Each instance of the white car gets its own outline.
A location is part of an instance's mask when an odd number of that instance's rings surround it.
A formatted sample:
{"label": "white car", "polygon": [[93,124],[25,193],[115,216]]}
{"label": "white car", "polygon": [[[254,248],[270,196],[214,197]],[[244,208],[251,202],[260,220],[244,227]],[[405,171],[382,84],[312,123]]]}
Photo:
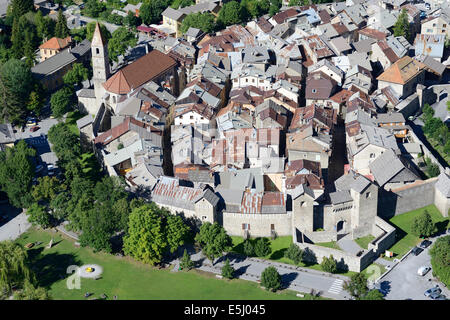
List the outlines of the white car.
{"label": "white car", "polygon": [[423,276],[428,273],[431,269],[432,268],[425,266],[423,266],[419,268],[417,272],[419,274],[417,275]]}

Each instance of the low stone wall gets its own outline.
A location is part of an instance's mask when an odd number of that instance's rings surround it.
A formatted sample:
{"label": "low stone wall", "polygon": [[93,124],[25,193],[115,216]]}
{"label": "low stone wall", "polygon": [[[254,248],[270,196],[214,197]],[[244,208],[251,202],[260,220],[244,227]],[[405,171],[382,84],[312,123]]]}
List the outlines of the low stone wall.
{"label": "low stone wall", "polygon": [[369,244],[368,249],[371,250],[378,255],[382,253],[386,250],[390,248],[396,241],[396,229],[388,223],[379,217],[375,217],[375,223],[373,227],[373,234],[376,238]]}
{"label": "low stone wall", "polygon": [[358,227],[352,230],[352,239],[355,239],[367,236],[371,234],[373,229],[372,226],[374,225],[364,225],[366,226]]}
{"label": "low stone wall", "polygon": [[317,231],[313,232],[305,232],[303,233],[306,239],[305,239],[305,242],[308,242],[307,239],[314,243],[337,241],[337,232],[329,231]]}
{"label": "low stone wall", "polygon": [[[364,250],[364,254],[359,257],[356,256],[341,250],[318,246],[316,245],[296,242],[294,243],[303,250],[307,249],[311,250],[314,254],[317,263],[321,263],[324,257],[328,257],[333,254],[333,257],[338,263],[347,267],[349,271],[360,272],[373,262],[376,253],[372,250]],[[308,253],[307,257],[311,255]]]}
{"label": "low stone wall", "polygon": [[292,235],[292,213],[280,214],[246,214],[223,212],[223,226],[229,235],[238,236],[243,236],[242,224],[250,224],[249,234],[253,237],[271,237],[271,226],[273,223],[275,232],[279,236],[288,236]]}

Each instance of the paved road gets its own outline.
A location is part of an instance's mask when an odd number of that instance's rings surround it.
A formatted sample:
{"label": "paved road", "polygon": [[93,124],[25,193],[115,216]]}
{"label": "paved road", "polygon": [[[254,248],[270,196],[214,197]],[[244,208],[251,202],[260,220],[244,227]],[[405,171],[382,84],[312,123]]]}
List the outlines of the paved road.
{"label": "paved road", "polygon": [[[282,278],[282,283],[291,290],[303,293],[310,293],[312,289],[316,292],[320,291],[322,296],[340,300],[346,299],[348,295],[342,288],[344,282],[350,278],[339,275],[334,275],[314,270],[304,268],[296,267],[292,265],[254,258],[248,258],[232,255],[228,255],[221,259],[213,266],[209,260],[203,256],[201,252],[191,256],[191,260],[202,263],[197,269],[217,274],[221,274],[223,263],[228,256],[230,263],[236,271],[238,278],[256,282],[260,280],[260,276],[263,270],[269,266],[275,266]],[[178,259],[172,262],[177,270]]]}
{"label": "paved road", "polygon": [[21,234],[25,232],[29,229],[31,225],[28,221],[28,216],[23,212],[16,216],[11,220],[0,226],[0,241],[17,239]]}
{"label": "paved road", "polygon": [[338,246],[344,251],[349,253],[355,255],[359,252],[363,250],[355,241],[351,239],[351,234],[350,234],[337,241]]}
{"label": "paved road", "polygon": [[113,24],[112,24],[102,20],[99,20],[84,16],[80,15],[80,21],[84,22],[86,24],[93,21],[97,21],[105,26],[107,29],[111,34],[117,29],[121,26]]}
{"label": "paved road", "polygon": [[[388,300],[401,300],[405,299],[422,300],[426,300],[430,299],[424,296],[424,292],[428,289],[438,284],[441,289],[443,294],[450,298],[450,290],[446,288],[432,276],[432,271],[430,271],[424,276],[420,276],[416,273],[421,266],[431,266],[429,252],[431,245],[417,256],[411,254],[398,264],[384,277],[379,282],[382,288],[387,289],[388,292],[385,298]],[[437,238],[430,239],[434,242]]]}

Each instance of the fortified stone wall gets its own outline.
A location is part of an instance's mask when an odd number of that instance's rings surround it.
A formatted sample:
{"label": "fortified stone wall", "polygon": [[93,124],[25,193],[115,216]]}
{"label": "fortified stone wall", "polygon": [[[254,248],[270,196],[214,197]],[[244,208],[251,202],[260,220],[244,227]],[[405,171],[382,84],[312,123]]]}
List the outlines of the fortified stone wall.
{"label": "fortified stone wall", "polygon": [[271,226],[273,223],[275,232],[279,236],[288,236],[292,235],[292,214],[289,212],[285,214],[246,214],[225,212],[222,214],[223,218],[223,226],[229,235],[238,236],[243,236],[242,224],[249,224],[250,228],[248,231],[251,237],[271,237]]}
{"label": "fortified stone wall", "polygon": [[404,213],[413,210],[421,208],[434,203],[435,199],[435,184],[438,178],[432,178],[425,181],[420,181],[413,184],[389,191],[379,188],[378,215],[384,218],[390,218],[396,215]]}

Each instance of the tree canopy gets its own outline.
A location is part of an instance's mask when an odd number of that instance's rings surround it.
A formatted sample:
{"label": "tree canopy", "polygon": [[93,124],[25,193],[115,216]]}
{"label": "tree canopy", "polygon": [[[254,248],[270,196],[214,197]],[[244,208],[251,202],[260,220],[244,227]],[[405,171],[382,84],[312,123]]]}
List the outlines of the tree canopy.
{"label": "tree canopy", "polygon": [[52,112],[53,114],[56,118],[60,118],[70,110],[73,104],[73,95],[74,93],[72,89],[66,86],[63,87],[51,95],[50,103]]}
{"label": "tree canopy", "polygon": [[109,58],[114,61],[118,63],[118,57],[124,54],[129,47],[134,47],[137,43],[137,39],[134,33],[128,30],[124,27],[120,27],[114,31],[111,38],[108,43],[108,50]]}
{"label": "tree canopy", "polygon": [[434,223],[431,218],[431,216],[427,210],[423,210],[425,211],[415,218],[412,225],[411,230],[415,235],[420,236],[418,237],[423,236],[427,237],[433,235],[437,230],[437,229]]}
{"label": "tree canopy", "polygon": [[191,27],[199,29],[206,33],[210,33],[214,30],[215,26],[215,16],[208,12],[203,13],[194,13],[187,15],[183,20],[180,29],[183,34],[187,32],[187,30]]}
{"label": "tree canopy", "polygon": [[268,266],[261,274],[261,286],[265,287],[268,290],[274,291],[278,290],[281,286],[281,277],[276,268],[272,266]]}
{"label": "tree canopy", "polygon": [[32,183],[32,179],[34,175],[34,167],[31,158],[35,156],[36,152],[34,149],[28,147],[25,141],[21,140],[13,148],[8,148],[4,151],[0,152],[0,184],[2,191],[7,193],[10,203],[14,206],[18,208],[28,207],[32,202],[31,189]]}
{"label": "tree canopy", "polygon": [[241,6],[238,2],[233,0],[224,4],[222,8],[220,10],[218,16],[218,22],[219,22],[225,26],[242,23],[243,19],[243,14]]}
{"label": "tree canopy", "polygon": [[70,70],[63,76],[63,80],[66,85],[70,86],[77,85],[75,84],[80,85],[82,81],[84,81],[88,79],[89,73],[88,69],[83,66],[83,64],[79,63],[74,63],[71,70]]}
{"label": "tree canopy", "polygon": [[140,11],[140,17],[144,23],[148,25],[156,23],[159,23],[162,19],[162,15],[161,17],[162,12],[166,9],[168,5],[168,1],[166,0],[148,0],[150,1],[145,1],[140,8],[139,13]]}
{"label": "tree canopy", "polygon": [[200,232],[196,235],[195,240],[199,243],[202,248],[203,252],[206,256],[214,264],[214,259],[222,255],[224,251],[229,250],[232,244],[231,238],[226,232],[224,228],[216,222],[213,225],[209,222],[205,222],[200,228]]}
{"label": "tree canopy", "polygon": [[396,23],[395,23],[393,28],[394,32],[394,36],[402,36],[406,38],[408,41],[410,38],[410,33],[408,17],[407,12],[405,8],[403,8],[400,14],[397,19]]}
{"label": "tree canopy", "polygon": [[438,238],[430,249],[429,253],[431,257],[431,263],[434,274],[448,287],[450,286],[450,235],[446,235],[446,236]]}

